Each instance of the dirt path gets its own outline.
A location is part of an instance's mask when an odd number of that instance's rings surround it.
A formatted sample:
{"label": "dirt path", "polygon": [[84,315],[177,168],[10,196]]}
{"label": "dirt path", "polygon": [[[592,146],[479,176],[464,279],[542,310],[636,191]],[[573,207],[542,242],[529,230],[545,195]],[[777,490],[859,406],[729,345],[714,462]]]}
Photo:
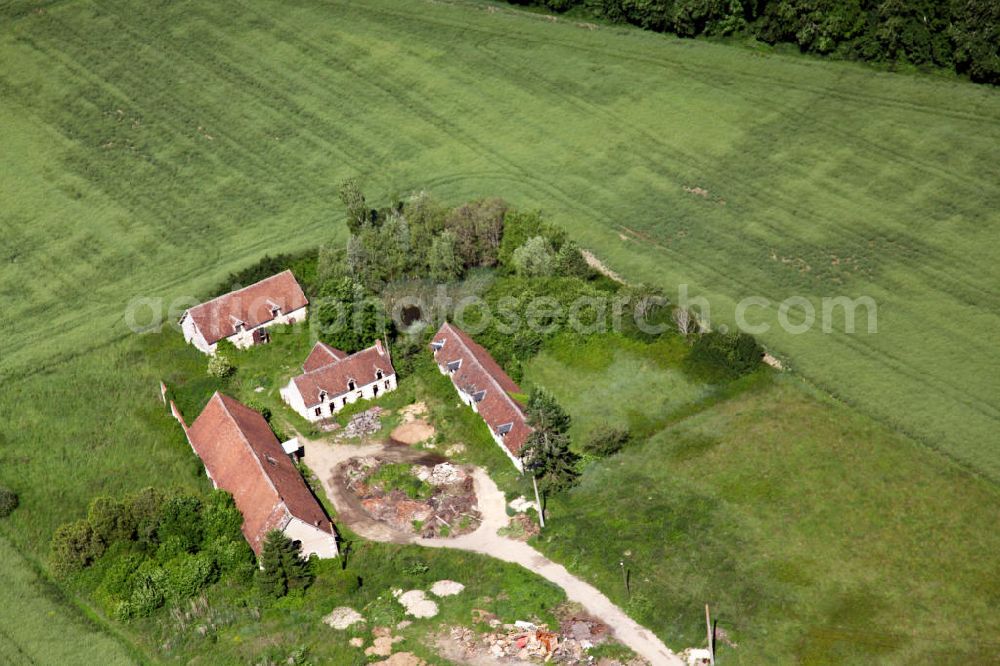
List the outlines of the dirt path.
{"label": "dirt path", "polygon": [[665,646],[655,635],[634,621],[597,589],[568,572],[565,567],[550,560],[526,543],[500,536],[496,532],[508,524],[505,496],[483,469],[475,468],[473,475],[478,508],[484,518],[479,528],[472,533],[452,538],[422,538],[393,529],[368,517],[355,497],[347,491],[336,470],[339,464],[355,457],[376,455],[400,462],[440,462],[442,458],[402,446],[380,443],[356,445],[334,445],[320,441],[303,440],[305,461],[321,480],[329,498],[337,509],[338,519],[360,535],[368,539],[397,543],[409,543],[432,548],[452,548],[476,552],[520,565],[561,587],[569,599],[579,603],[589,612],[612,628],[617,639],[655,666],[682,666],[682,660]]}

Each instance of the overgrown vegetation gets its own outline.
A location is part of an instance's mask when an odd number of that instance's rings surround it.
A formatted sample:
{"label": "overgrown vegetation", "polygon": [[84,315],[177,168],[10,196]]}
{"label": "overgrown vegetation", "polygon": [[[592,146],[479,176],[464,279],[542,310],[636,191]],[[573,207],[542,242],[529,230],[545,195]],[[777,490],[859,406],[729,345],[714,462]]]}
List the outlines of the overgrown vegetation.
{"label": "overgrown vegetation", "polygon": [[802,52],[877,63],[949,68],[978,82],[1000,84],[1000,6],[990,0],[926,0],[861,2],[844,0],[509,0],[511,4],[540,6],[556,12],[571,12],[573,16],[588,15],[618,23],[628,23],[659,32],[670,32],[682,37],[711,36],[750,37],[769,44],[788,43],[796,45]]}
{"label": "overgrown vegetation", "polygon": [[413,466],[405,463],[389,463],[380,465],[378,469],[366,479],[368,484],[379,487],[386,493],[396,490],[400,491],[410,498],[416,500],[426,500],[432,496],[434,488],[429,484],[413,475]]}
{"label": "overgrown vegetation", "polygon": [[52,570],[65,579],[77,575],[97,586],[91,591],[108,613],[122,621],[147,616],[168,601],[178,602],[191,597],[221,577],[246,580],[253,569],[253,557],[239,529],[243,519],[228,493],[215,490],[206,500],[194,495],[180,494],[166,495],[152,487],[119,499],[104,496],[95,498],[90,504],[86,518],[62,525],[52,538],[50,561]]}

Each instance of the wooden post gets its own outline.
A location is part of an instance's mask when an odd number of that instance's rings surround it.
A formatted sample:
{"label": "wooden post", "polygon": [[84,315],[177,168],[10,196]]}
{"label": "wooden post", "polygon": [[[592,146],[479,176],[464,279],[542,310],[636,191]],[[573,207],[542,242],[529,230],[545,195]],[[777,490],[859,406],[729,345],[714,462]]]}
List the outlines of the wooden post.
{"label": "wooden post", "polygon": [[710,617],[709,606],[707,603],[705,606],[706,623],[708,642],[708,648],[710,655],[710,665],[715,666],[714,637]]}
{"label": "wooden post", "polygon": [[532,478],[535,496],[536,498],[536,507],[538,511],[539,519],[541,528],[545,527],[544,515],[544,511],[542,506],[538,489],[536,477],[532,473]]}

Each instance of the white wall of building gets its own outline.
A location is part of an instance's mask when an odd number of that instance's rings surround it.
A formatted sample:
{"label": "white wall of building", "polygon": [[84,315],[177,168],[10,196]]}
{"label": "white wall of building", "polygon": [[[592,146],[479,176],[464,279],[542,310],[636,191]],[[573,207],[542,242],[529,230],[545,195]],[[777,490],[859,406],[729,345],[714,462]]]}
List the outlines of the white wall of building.
{"label": "white wall of building", "polygon": [[214,354],[215,350],[215,345],[209,345],[200,331],[194,322],[193,318],[189,315],[185,314],[182,319],[182,331],[186,342],[193,345],[203,353],[208,354]]}
{"label": "white wall of building", "polygon": [[321,558],[333,558],[339,555],[335,536],[325,531],[307,523],[293,516],[283,530],[284,534],[292,540],[301,542],[301,555],[306,558],[313,554]]}
{"label": "white wall of building", "polygon": [[[283,325],[306,321],[309,307],[305,306],[286,314],[281,314],[274,319],[259,326],[244,330],[227,337],[226,339],[233,343],[238,349],[245,349],[254,345],[253,331],[268,328],[275,325]],[[182,320],[182,328],[186,342],[193,345],[205,354],[214,355],[217,347],[217,343],[209,345],[191,317],[185,314]]]}
{"label": "white wall of building", "polygon": [[[347,391],[335,396],[328,395],[326,400],[319,404],[306,407],[304,399],[293,379],[279,391],[285,403],[310,422],[314,422],[327,418],[343,409],[345,404],[351,404],[362,399],[371,399],[397,389],[397,380],[395,374],[391,374],[351,391]],[[310,402],[317,398],[310,395]],[[315,413],[317,409],[321,410],[319,414]]]}

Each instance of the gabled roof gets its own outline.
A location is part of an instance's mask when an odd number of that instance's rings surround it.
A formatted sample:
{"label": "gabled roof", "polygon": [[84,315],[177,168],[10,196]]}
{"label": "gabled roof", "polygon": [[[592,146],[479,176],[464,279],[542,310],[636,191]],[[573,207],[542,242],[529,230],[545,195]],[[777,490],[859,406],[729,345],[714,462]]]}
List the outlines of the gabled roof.
{"label": "gabled roof", "polygon": [[319,341],[314,346],[304,363],[302,367],[304,372],[309,372],[318,369],[335,362],[345,359],[348,355],[344,352]]}
{"label": "gabled roof", "polygon": [[464,331],[446,321],[434,337],[431,346],[438,364],[449,372],[456,387],[476,401],[476,409],[495,434],[503,436],[503,445],[516,457],[532,432],[520,405],[511,397],[510,393],[521,393],[521,389],[507,374],[484,348],[472,340]]}
{"label": "gabled roof", "polygon": [[216,486],[232,494],[236,505],[243,515],[242,531],[252,549],[259,554],[267,533],[273,529],[283,529],[292,516],[333,535],[333,525],[278,441],[262,415],[230,397],[216,392],[188,430],[188,437],[195,451],[199,455]]}
{"label": "gabled roof", "polygon": [[256,283],[190,308],[185,314],[190,316],[209,345],[234,334],[236,325],[242,323],[249,329],[271,321],[276,317],[272,309],[279,308],[283,315],[308,305],[308,300],[291,271],[287,270]]}
{"label": "gabled roof", "polygon": [[[395,374],[389,354],[379,339],[373,346],[340,359],[333,359],[327,364],[294,377],[292,381],[303,398],[304,403],[307,408],[315,406],[321,402],[320,394],[325,394],[329,397],[335,397],[350,391],[349,382],[354,381],[357,389],[378,380],[377,372],[381,370],[384,378]],[[316,353],[315,347],[309,358]]]}

